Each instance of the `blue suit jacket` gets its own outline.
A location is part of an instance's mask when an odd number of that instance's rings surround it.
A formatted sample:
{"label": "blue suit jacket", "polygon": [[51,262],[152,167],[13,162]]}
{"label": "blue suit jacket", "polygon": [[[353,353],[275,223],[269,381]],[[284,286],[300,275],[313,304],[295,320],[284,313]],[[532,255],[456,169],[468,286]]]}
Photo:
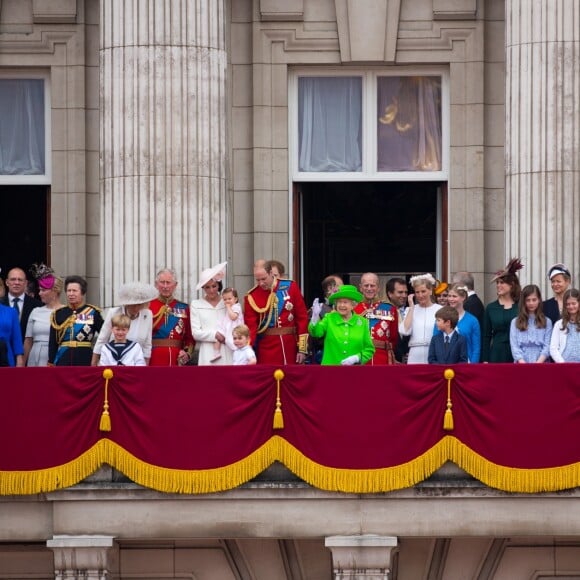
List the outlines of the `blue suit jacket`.
{"label": "blue suit jacket", "polygon": [[467,348],[467,342],[465,336],[461,335],[456,331],[452,335],[451,340],[447,348],[445,346],[443,332],[432,337],[430,344],[428,355],[428,360],[429,364],[447,364],[468,363]]}

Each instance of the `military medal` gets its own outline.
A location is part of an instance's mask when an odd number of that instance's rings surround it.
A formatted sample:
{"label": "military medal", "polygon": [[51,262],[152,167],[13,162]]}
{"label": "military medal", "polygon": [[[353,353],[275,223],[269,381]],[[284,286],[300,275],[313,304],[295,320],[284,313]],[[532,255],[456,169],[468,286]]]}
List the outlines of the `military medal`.
{"label": "military medal", "polygon": [[290,302],[286,302],[284,308],[289,311],[291,311],[293,308],[293,304]]}
{"label": "military medal", "polygon": [[294,318],[293,314],[290,313],[287,318],[288,321],[291,322],[295,319]]}

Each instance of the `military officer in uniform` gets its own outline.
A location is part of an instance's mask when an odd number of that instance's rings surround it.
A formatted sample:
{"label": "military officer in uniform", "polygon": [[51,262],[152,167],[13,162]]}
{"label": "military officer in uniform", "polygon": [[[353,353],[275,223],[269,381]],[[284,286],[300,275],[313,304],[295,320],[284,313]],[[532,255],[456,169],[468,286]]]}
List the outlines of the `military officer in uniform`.
{"label": "military officer in uniform", "polygon": [[254,268],[254,276],[256,284],[245,296],[244,320],[250,330],[251,341],[257,356],[258,363],[280,365],[303,363],[307,352],[308,330],[308,320],[307,311],[303,297],[296,283],[288,279],[277,279],[272,272],[272,264],[267,262],[263,265],[257,264]]}
{"label": "military officer in uniform", "polygon": [[374,365],[382,365],[395,364],[394,352],[397,346],[398,336],[398,313],[396,307],[379,299],[379,279],[377,274],[371,272],[361,275],[360,289],[365,299],[355,307],[354,312],[368,319],[372,341],[375,348],[375,353],[372,358],[367,364]]}
{"label": "military officer in uniform", "polygon": [[191,331],[189,306],[185,303],[177,300],[173,295],[177,286],[177,279],[175,273],[169,269],[162,269],[156,275],[155,285],[160,295],[151,301],[149,308],[153,315],[153,333],[150,366],[174,366],[187,364],[191,358],[195,344]]}
{"label": "military officer in uniform", "polygon": [[52,311],[50,319],[51,328],[49,334],[48,362],[49,366],[90,366],[94,341],[103,324],[103,320],[100,309],[84,302],[87,290],[87,283],[85,279],[79,276],[73,275],[66,278],[64,284],[68,305]]}

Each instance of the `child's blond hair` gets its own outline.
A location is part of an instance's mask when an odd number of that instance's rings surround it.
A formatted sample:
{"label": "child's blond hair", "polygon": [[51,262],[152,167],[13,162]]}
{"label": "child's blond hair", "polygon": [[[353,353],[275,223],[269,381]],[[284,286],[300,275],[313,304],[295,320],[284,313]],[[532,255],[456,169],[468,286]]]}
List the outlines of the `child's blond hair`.
{"label": "child's blond hair", "polygon": [[120,313],[113,316],[111,320],[111,326],[113,327],[129,329],[131,324],[131,320],[129,316],[125,314]]}
{"label": "child's blond hair", "polygon": [[248,326],[244,324],[241,324],[234,328],[232,332],[233,336],[237,335],[242,336],[248,338],[250,337],[250,331]]}

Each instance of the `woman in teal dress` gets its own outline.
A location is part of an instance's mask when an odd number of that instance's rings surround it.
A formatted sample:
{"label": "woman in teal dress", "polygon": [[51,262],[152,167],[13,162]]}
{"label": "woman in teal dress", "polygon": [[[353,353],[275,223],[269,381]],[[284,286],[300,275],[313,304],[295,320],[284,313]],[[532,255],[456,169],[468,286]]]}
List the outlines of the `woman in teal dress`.
{"label": "woman in teal dress", "polygon": [[329,312],[320,320],[320,312],[322,307],[317,298],[312,307],[312,314],[309,326],[309,332],[312,338],[324,338],[322,365],[345,365],[364,364],[371,359],[375,351],[370,334],[369,324],[367,319],[353,312],[354,308],[363,298],[362,294],[352,285],[343,285],[340,289],[329,297],[329,303],[335,305],[336,310]]}
{"label": "woman in teal dress", "polygon": [[497,300],[487,305],[484,315],[481,357],[482,362],[499,363],[512,363],[513,359],[510,344],[510,329],[511,321],[518,316],[518,306],[521,290],[517,272],[523,267],[519,259],[513,258],[505,268],[496,273],[492,280],[496,282]]}

